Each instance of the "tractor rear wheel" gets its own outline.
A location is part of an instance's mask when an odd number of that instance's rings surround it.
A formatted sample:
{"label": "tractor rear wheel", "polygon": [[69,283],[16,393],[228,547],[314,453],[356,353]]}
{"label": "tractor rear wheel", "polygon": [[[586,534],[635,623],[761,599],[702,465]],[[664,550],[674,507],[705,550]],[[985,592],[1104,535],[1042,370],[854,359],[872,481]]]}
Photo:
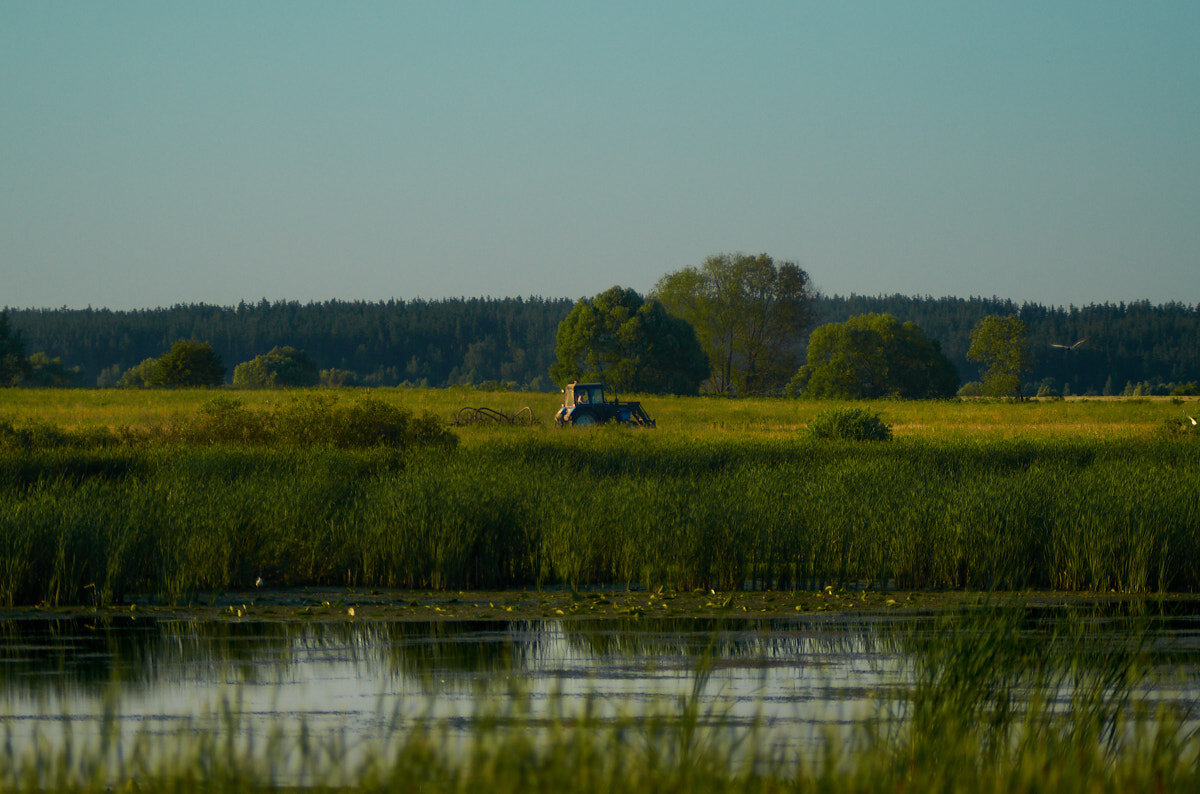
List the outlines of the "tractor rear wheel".
{"label": "tractor rear wheel", "polygon": [[597,424],[597,419],[594,413],[590,411],[577,411],[572,414],[571,421],[573,425],[582,426],[589,426]]}

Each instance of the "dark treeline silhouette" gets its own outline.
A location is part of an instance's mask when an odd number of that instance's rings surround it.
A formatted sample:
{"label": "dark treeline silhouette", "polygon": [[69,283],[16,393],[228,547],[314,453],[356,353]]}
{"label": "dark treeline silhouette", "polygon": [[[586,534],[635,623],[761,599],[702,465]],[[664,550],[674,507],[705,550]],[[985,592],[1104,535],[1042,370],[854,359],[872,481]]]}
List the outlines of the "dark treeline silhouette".
{"label": "dark treeline silhouette", "polygon": [[419,384],[437,386],[458,383],[502,382],[525,388],[552,389],[548,371],[554,361],[555,333],[575,301],[533,297],[363,302],[330,301],[304,304],[282,301],[223,307],[195,303],[151,310],[66,309],[8,310],[13,326],[23,333],[28,349],[60,357],[66,365],[80,368],[80,385],[114,385],[122,373],[148,358],[160,356],[178,339],[210,341],[231,374],[237,365],[285,344],[302,350],[321,368],[353,371],[362,385]]}
{"label": "dark treeline silhouette", "polygon": [[[575,304],[569,299],[531,297],[361,302],[333,301],[310,303],[264,301],[232,307],[192,304],[150,310],[118,311],[103,309],[7,309],[13,328],[22,333],[28,351],[61,358],[65,367],[79,367],[78,385],[114,385],[122,373],[148,358],[160,356],[178,339],[210,341],[231,374],[235,366],[282,345],[305,351],[319,368],[352,371],[363,385],[426,384],[432,386],[493,381],[531,389],[555,389],[548,373],[554,359],[556,329]],[[1172,384],[1200,380],[1200,306],[1137,302],[1061,308],[994,298],[947,298],[851,295],[819,298],[816,305],[817,323],[840,321],[861,313],[888,313],[918,324],[930,338],[937,340],[964,382],[978,379],[979,365],[966,359],[972,329],[983,316],[1016,313],[1027,325],[1032,367],[1025,377],[1028,391],[1052,379],[1054,387],[1075,394],[1121,393],[1128,383]],[[1073,349],[1053,348],[1083,339],[1087,341]]]}

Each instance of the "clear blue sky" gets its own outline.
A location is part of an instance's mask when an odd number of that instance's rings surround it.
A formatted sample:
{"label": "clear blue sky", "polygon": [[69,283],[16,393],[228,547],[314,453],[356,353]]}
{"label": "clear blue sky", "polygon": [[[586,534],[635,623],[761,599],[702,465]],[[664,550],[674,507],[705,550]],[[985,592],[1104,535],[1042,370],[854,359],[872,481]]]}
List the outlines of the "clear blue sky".
{"label": "clear blue sky", "polygon": [[617,284],[647,292],[660,276],[719,252],[762,252],[797,261],[828,294],[994,295],[1057,305],[1140,299],[1200,302],[1200,2],[1075,0],[982,2],[440,2],[73,2],[0,0],[0,306],[151,307],[176,303],[471,296],[584,296]]}

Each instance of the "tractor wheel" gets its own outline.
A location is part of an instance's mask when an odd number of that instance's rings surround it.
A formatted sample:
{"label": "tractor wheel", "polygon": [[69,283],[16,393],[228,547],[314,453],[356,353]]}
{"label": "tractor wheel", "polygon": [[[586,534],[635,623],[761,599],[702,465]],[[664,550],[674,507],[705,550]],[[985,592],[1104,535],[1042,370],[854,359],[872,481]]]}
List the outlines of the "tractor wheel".
{"label": "tractor wheel", "polygon": [[597,424],[597,419],[594,413],[587,411],[577,411],[572,414],[571,420],[572,424],[578,426],[589,426]]}

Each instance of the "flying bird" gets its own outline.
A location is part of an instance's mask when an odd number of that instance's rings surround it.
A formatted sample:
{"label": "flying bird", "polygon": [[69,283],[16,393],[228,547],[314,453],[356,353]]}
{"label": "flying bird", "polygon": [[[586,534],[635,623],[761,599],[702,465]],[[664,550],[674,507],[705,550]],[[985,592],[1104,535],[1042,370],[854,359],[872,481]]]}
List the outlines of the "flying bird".
{"label": "flying bird", "polygon": [[1087,341],[1086,337],[1077,341],[1071,345],[1067,345],[1054,343],[1050,343],[1050,347],[1068,350],[1074,350]]}

